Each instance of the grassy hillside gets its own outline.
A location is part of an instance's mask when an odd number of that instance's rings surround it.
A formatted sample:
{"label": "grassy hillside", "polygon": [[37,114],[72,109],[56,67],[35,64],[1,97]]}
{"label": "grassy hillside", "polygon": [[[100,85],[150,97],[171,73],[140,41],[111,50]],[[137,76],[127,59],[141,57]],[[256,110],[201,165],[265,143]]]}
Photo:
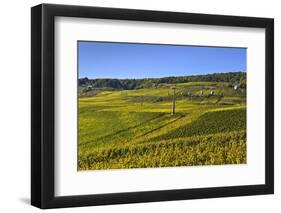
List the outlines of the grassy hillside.
{"label": "grassy hillside", "polygon": [[[233,164],[246,163],[246,89],[235,90],[226,82],[190,82],[186,83],[161,83],[149,88],[122,90],[113,90],[104,88],[85,90],[82,85],[78,91],[79,95],[78,166],[79,170],[133,168],[179,166],[226,164]],[[172,116],[172,86],[176,86],[176,113]]]}

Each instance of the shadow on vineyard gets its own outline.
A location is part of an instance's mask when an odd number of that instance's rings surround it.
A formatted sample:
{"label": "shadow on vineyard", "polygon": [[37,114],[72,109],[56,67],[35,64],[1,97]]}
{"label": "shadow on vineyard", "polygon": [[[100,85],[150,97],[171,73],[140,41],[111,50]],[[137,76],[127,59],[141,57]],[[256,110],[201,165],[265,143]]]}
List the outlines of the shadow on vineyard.
{"label": "shadow on vineyard", "polygon": [[228,110],[222,111],[208,112],[204,114],[195,121],[189,124],[180,127],[168,133],[152,139],[153,140],[164,140],[168,139],[184,137],[188,137],[196,135],[214,134],[222,132],[227,132],[237,130],[246,130],[246,109],[237,109],[235,110]]}

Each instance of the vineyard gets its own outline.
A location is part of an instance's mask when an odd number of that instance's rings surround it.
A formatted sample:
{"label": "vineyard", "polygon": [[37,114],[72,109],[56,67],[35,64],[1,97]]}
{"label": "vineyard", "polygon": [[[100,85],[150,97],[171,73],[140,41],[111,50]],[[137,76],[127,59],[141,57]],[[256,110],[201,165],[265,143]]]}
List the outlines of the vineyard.
{"label": "vineyard", "polygon": [[[187,83],[162,83],[145,88],[112,90],[108,88],[90,89],[79,87],[78,112],[78,170],[84,170],[135,168],[162,167],[229,164],[237,164],[246,163],[246,89],[240,88],[236,90],[226,82],[189,82]],[[171,87],[175,86],[175,114],[171,115],[173,92]]]}

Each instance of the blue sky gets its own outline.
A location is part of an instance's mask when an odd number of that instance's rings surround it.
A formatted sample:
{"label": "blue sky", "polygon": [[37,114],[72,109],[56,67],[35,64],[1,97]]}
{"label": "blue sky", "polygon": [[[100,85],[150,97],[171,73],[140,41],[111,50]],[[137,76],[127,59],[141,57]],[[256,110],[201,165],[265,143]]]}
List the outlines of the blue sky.
{"label": "blue sky", "polygon": [[79,78],[86,77],[91,79],[98,78],[117,78],[121,79],[128,78],[154,78],[172,76],[183,76],[204,74],[242,71],[246,72],[246,48],[211,47],[191,46],[167,45],[148,44],[126,43],[98,42],[94,42],[78,41],[78,64]]}

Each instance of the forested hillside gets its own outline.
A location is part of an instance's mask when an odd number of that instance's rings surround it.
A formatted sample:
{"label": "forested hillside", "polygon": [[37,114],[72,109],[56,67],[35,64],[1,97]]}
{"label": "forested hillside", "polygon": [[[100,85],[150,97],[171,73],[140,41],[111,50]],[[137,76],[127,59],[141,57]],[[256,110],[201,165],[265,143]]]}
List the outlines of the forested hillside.
{"label": "forested hillside", "polygon": [[80,87],[85,87],[90,86],[94,88],[106,88],[116,90],[129,90],[147,88],[156,87],[161,84],[173,84],[177,83],[200,82],[228,82],[228,86],[231,87],[238,84],[242,88],[246,88],[246,72],[230,72],[228,73],[218,73],[202,75],[190,76],[185,76],[156,78],[132,79],[98,79],[80,78],[78,81]]}

